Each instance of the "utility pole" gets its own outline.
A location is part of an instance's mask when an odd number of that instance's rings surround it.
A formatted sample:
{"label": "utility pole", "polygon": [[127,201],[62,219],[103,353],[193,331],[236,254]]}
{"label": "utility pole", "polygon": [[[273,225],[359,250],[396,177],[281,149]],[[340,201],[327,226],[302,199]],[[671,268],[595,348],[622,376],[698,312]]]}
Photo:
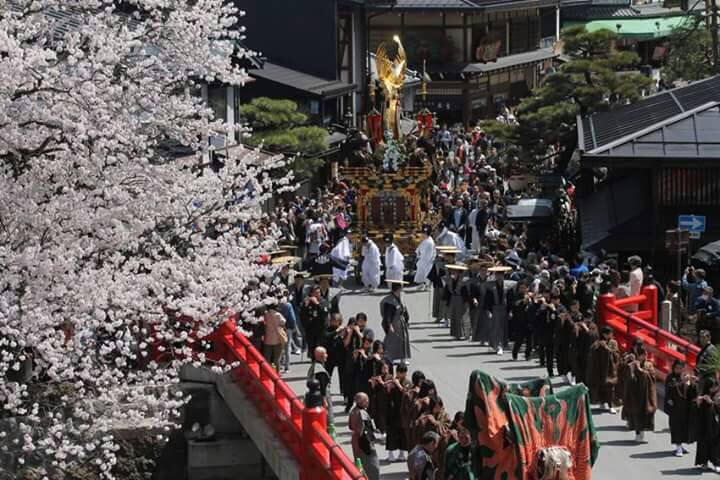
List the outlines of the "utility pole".
{"label": "utility pole", "polygon": [[715,73],[720,73],[720,47],[718,35],[718,0],[707,0],[709,4],[709,8],[707,10],[710,15],[710,29],[712,44],[713,66]]}

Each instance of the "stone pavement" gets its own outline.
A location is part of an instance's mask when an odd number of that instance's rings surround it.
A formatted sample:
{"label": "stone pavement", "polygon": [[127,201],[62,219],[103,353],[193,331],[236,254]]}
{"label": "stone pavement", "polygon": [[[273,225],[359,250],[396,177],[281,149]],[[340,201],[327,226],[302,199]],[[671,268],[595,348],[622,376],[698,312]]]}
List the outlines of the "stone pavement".
{"label": "stone pavement", "polygon": [[[449,334],[449,330],[431,321],[430,314],[430,292],[415,291],[416,287],[408,287],[403,297],[410,311],[412,354],[410,372],[419,369],[435,382],[450,417],[464,408],[470,373],[478,368],[508,381],[522,381],[544,376],[545,370],[538,367],[537,361],[513,361],[509,352],[499,356],[476,343],[454,340]],[[634,444],[634,432],[627,432],[620,416],[595,411],[594,419],[601,445],[599,457],[593,471],[595,479],[603,480],[630,479],[634,480],[669,479],[681,480],[690,477],[720,478],[716,474],[708,472],[702,473],[693,466],[695,449],[693,444],[689,449],[692,453],[681,458],[674,457],[670,442],[667,416],[660,410],[656,415],[656,428],[654,433],[646,433],[646,444]],[[380,325],[379,302],[388,291],[384,290],[370,294],[349,291],[343,295],[340,305],[345,320],[359,312],[366,312],[369,318],[369,325],[381,340],[383,335]],[[294,355],[290,372],[284,376],[289,385],[299,394],[304,394],[306,375],[309,363],[304,356]],[[347,416],[343,411],[342,399],[338,393],[334,402],[338,441],[352,458]],[[381,479],[398,480],[407,478],[405,464],[381,462]],[[383,446],[378,447],[381,461],[387,456]],[[337,378],[333,378],[333,392],[339,392]],[[554,384],[560,388],[562,383],[557,377]]]}

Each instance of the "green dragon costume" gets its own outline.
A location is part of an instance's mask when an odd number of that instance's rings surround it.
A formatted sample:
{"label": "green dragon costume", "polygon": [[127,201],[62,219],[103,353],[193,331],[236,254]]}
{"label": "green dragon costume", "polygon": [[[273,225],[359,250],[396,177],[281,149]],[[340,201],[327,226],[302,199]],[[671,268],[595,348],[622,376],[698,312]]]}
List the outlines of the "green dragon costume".
{"label": "green dragon costume", "polygon": [[[586,388],[581,385],[554,394],[549,378],[539,379],[521,384],[510,384],[477,370],[471,374],[465,413],[465,424],[476,438],[479,464],[474,467],[480,480],[530,480],[550,478],[561,478],[569,480],[590,480],[592,466],[597,458],[598,446]],[[557,454],[561,449],[568,458],[567,464],[562,473],[552,474],[543,469],[543,460]]]}

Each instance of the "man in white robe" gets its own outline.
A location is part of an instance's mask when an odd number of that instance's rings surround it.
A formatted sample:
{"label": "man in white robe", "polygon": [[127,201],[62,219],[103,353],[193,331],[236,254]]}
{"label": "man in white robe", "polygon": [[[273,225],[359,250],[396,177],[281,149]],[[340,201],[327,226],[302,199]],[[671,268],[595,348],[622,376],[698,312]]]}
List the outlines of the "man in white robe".
{"label": "man in white robe", "polygon": [[425,289],[428,287],[428,276],[433,266],[436,254],[435,243],[431,235],[431,227],[427,225],[423,227],[423,239],[416,250],[416,256],[417,260],[416,265],[416,273],[414,279],[414,283],[419,284]]}
{"label": "man in white robe", "polygon": [[361,277],[363,285],[371,291],[377,289],[380,283],[381,259],[380,250],[373,240],[367,237],[363,238],[362,254],[363,260],[361,268]]}
{"label": "man in white robe", "polygon": [[[338,242],[332,250],[330,255],[343,264],[349,264],[352,257],[352,249],[350,241],[347,235],[349,231],[344,231]],[[343,269],[333,266],[333,279],[338,285],[347,279],[347,268]]]}
{"label": "man in white robe", "polygon": [[451,246],[456,248],[460,251],[457,255],[457,261],[461,262],[465,259],[466,255],[466,246],[464,241],[457,233],[450,231],[447,227],[443,227],[443,228],[440,234],[437,238],[437,246]]}
{"label": "man in white robe", "polygon": [[404,274],[404,257],[397,246],[394,243],[394,237],[390,234],[386,234],[384,240],[387,246],[385,253],[385,276],[386,280],[403,280]]}

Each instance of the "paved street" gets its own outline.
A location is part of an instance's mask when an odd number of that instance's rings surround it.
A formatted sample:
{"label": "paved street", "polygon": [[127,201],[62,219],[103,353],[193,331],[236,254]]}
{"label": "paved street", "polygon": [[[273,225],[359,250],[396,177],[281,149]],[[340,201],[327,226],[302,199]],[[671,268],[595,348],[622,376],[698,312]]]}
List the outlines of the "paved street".
{"label": "paved street", "polygon": [[[405,300],[410,311],[411,319],[412,360],[410,370],[421,369],[427,377],[433,379],[451,417],[464,407],[470,373],[478,368],[509,381],[524,381],[544,375],[544,369],[538,368],[538,362],[512,361],[509,352],[502,356],[489,353],[487,348],[468,342],[456,341],[449,336],[449,331],[432,322],[429,316],[430,292],[415,292],[415,286],[405,292]],[[619,414],[597,413],[594,418],[601,444],[599,459],[594,469],[594,478],[602,480],[629,479],[684,479],[690,476],[700,476],[698,470],[693,467],[694,445],[690,448],[691,454],[681,458],[674,457],[671,452],[667,418],[663,412],[656,414],[656,433],[646,435],[647,443],[639,446],[633,442],[634,433],[626,431]],[[382,338],[382,331],[380,327],[379,302],[386,291],[369,295],[350,292],[344,295],[341,302],[341,310],[345,318],[363,310],[368,314],[370,327]],[[298,393],[304,393],[306,372],[309,364],[304,358],[300,364],[300,356],[294,356],[295,363],[285,378]],[[338,440],[351,456],[350,435],[347,425],[347,416],[343,412],[341,399],[338,395],[334,402],[338,431]],[[406,479],[406,469],[404,464],[382,462],[382,479]],[[718,478],[714,473],[704,473],[705,478]],[[381,460],[387,456],[381,446],[379,453]],[[337,378],[334,378],[334,391],[339,392]]]}

